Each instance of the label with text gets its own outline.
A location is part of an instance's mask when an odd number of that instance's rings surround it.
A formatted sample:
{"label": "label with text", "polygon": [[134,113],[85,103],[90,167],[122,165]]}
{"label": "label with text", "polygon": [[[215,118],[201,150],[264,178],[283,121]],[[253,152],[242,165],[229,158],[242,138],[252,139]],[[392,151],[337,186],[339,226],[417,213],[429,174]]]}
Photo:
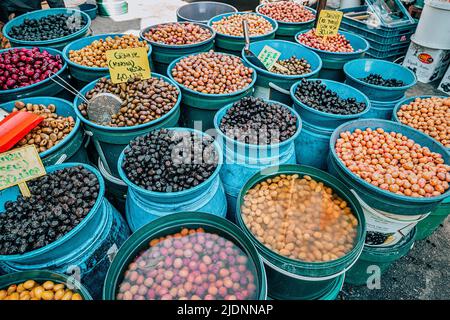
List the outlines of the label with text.
{"label": "label with text", "polygon": [[38,152],[34,145],[27,146],[11,150],[0,154],[0,191],[18,184],[21,190],[27,190],[25,182],[39,177],[45,175],[46,171],[39,156]]}
{"label": "label with text", "polygon": [[106,51],[106,55],[111,79],[113,83],[122,83],[131,78],[138,77],[141,79],[149,79],[151,76],[151,72],[148,57],[147,49],[142,47],[138,48],[134,48],[111,50]]}
{"label": "label with text", "polygon": [[267,45],[266,46],[265,45],[260,53],[259,52],[258,58],[264,65],[267,69],[269,71],[278,60],[280,58],[281,54],[280,52]]}
{"label": "label with text", "polygon": [[343,11],[325,10],[321,10],[319,16],[316,30],[315,32],[317,36],[332,36],[337,34],[340,26],[343,14]]}

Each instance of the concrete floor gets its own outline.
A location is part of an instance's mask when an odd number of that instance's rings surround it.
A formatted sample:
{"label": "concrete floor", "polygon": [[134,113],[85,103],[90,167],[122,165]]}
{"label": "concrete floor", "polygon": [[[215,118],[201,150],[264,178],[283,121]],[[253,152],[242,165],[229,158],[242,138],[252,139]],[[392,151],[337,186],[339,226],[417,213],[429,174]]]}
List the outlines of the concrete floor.
{"label": "concrete floor", "polygon": [[[354,287],[345,285],[340,295],[340,299],[350,300],[355,299],[363,300],[374,299],[450,299],[450,224],[448,219],[428,240],[417,241],[414,247],[407,256],[394,263],[387,273],[382,276],[380,289],[371,290],[365,287]],[[126,32],[138,35],[140,30],[151,25],[164,22],[176,21],[176,9],[185,2],[178,0],[129,0],[129,14],[113,18],[97,17],[92,24],[93,34]],[[442,95],[442,92],[436,91],[437,83],[429,84],[420,83],[408,91],[407,96],[431,94]]]}

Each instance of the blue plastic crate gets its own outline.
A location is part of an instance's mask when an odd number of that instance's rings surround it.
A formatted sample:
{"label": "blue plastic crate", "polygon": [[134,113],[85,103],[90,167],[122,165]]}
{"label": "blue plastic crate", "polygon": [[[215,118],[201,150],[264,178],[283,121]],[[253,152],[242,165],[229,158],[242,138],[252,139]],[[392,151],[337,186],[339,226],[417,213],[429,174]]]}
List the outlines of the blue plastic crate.
{"label": "blue plastic crate", "polygon": [[407,51],[409,46],[408,44],[404,45],[404,46],[390,50],[378,50],[370,48],[366,53],[368,55],[372,58],[383,59],[391,61],[394,59],[387,59],[389,58],[393,58],[401,56],[406,54]]}
{"label": "blue plastic crate", "polygon": [[[391,27],[381,26],[378,28],[372,28],[368,26],[364,23],[348,18],[344,16],[341,23],[341,28],[345,29],[352,32],[356,33],[366,38],[371,40],[376,41],[382,44],[389,44],[409,41],[410,37],[414,32],[417,26],[417,21],[414,23],[401,26]],[[358,6],[360,7],[349,8],[340,10],[345,13],[351,12],[363,12],[367,11],[368,6]]]}

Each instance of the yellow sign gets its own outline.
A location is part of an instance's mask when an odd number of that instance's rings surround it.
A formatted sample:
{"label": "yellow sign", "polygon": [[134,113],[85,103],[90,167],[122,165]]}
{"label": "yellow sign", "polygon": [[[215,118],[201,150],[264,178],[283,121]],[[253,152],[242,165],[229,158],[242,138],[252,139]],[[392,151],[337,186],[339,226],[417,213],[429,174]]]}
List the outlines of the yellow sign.
{"label": "yellow sign", "polygon": [[30,192],[26,184],[27,181],[37,178],[46,174],[46,172],[38,153],[34,145],[30,145],[5,152],[0,154],[0,191],[15,185],[18,185],[23,196],[30,196]]}
{"label": "yellow sign", "polygon": [[331,36],[337,34],[340,26],[343,14],[343,11],[325,10],[321,10],[319,16],[317,25],[315,33],[319,36]]}
{"label": "yellow sign", "polygon": [[142,79],[149,79],[151,76],[151,72],[149,64],[147,48],[140,47],[138,48],[130,48],[126,49],[110,50],[106,52],[107,61],[112,83],[119,83],[126,82],[130,78],[138,77]]}

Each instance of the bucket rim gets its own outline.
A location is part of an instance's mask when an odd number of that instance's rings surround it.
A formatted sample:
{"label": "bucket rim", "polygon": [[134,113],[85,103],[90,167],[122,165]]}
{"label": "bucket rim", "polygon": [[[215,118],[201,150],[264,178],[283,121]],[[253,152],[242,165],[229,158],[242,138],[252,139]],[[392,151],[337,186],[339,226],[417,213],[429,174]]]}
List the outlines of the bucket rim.
{"label": "bucket rim", "polygon": [[[272,18],[274,20],[279,24],[279,28],[281,25],[298,26],[299,26],[311,23],[312,22],[315,20],[315,16],[314,18],[307,21],[301,22],[291,22],[274,19]],[[271,18],[271,17],[261,13],[259,10],[263,7],[271,3],[265,3],[257,6],[255,10],[256,12],[262,14],[263,16]],[[317,12],[316,10],[305,5],[301,5],[305,8],[310,11],[316,16]]]}
{"label": "bucket rim", "polygon": [[19,20],[22,21],[25,19],[35,19],[34,16],[39,13],[44,11],[50,13],[46,16],[68,13],[68,14],[75,13],[79,13],[83,18],[86,21],[86,25],[78,31],[69,35],[59,38],[47,40],[31,41],[20,40],[13,38],[6,31],[3,35],[12,43],[16,43],[25,46],[31,46],[48,45],[55,44],[69,40],[86,32],[90,28],[92,21],[88,14],[80,10],[72,8],[52,8],[48,9],[44,9],[32,11],[19,16],[10,21],[4,26],[3,30],[8,30],[17,24]]}
{"label": "bucket rim", "polygon": [[224,218],[207,213],[183,211],[162,217],[148,223],[140,228],[131,235],[120,248],[115,258],[108,269],[103,288],[103,299],[108,300],[116,299],[115,295],[119,283],[119,279],[123,274],[124,269],[127,265],[136,255],[144,244],[148,245],[149,239],[154,239],[156,234],[166,233],[170,234],[169,230],[173,228],[184,227],[188,225],[193,225],[204,228],[207,233],[209,228],[218,229],[228,237],[220,236],[232,242],[240,248],[253,263],[255,267],[255,276],[258,280],[258,300],[265,300],[267,297],[267,279],[265,269],[263,263],[259,254],[253,243],[248,239],[240,228]]}
{"label": "bucket rim", "polygon": [[[178,97],[177,101],[170,111],[163,115],[159,118],[153,120],[146,123],[133,126],[117,127],[112,127],[100,125],[91,121],[83,116],[77,107],[81,104],[80,98],[76,95],[73,102],[73,106],[77,115],[83,123],[98,130],[104,131],[119,132],[127,132],[136,131],[140,129],[144,129],[152,126],[166,119],[176,113],[181,103],[182,95],[180,88],[175,81],[163,75],[156,73],[151,72],[151,77],[153,77],[164,80],[166,82],[172,85],[176,88],[178,93]],[[98,81],[102,78],[110,78],[110,76],[108,75],[92,81],[82,88],[79,92],[84,95],[93,88]]]}
{"label": "bucket rim", "polygon": [[[215,16],[208,21],[207,25],[213,28],[212,26],[213,22],[219,21],[223,18],[233,15],[241,15],[250,14],[259,16],[270,22],[272,26],[272,30],[269,32],[265,34],[261,35],[249,36],[250,40],[256,40],[263,39],[267,37],[269,37],[275,34],[278,29],[278,22],[275,20],[271,18],[256,12],[245,12],[237,11],[239,12],[235,12],[220,14]],[[216,31],[216,35],[224,38],[228,38],[232,40],[244,40],[244,36],[236,36],[224,34]]]}
{"label": "bucket rim", "polygon": [[360,36],[356,34],[351,32],[343,31],[339,30],[338,34],[345,36],[349,42],[351,41],[347,38],[350,36],[362,41],[365,45],[366,46],[358,51],[348,52],[337,52],[327,51],[319,49],[314,48],[302,43],[298,40],[298,36],[301,34],[308,32],[313,29],[309,29],[307,30],[303,30],[299,32],[295,35],[295,42],[313,51],[325,54],[336,56],[346,56],[355,55],[359,54],[364,53],[370,48],[370,45],[367,40]]}
{"label": "bucket rim", "polygon": [[396,100],[392,101],[382,101],[374,100],[370,100],[372,104],[376,104],[380,105],[387,104],[391,105],[393,104],[395,105],[402,100],[406,99],[406,92],[402,97]]}
{"label": "bucket rim", "polygon": [[[347,62],[343,67],[344,72],[347,77],[356,82],[367,87],[380,90],[393,91],[403,91],[409,89],[417,83],[417,78],[414,72],[407,68],[399,64],[389,61],[377,59],[367,58],[361,58],[353,60]],[[357,78],[348,70],[352,65],[357,64],[363,62],[373,62],[387,65],[386,68],[395,68],[400,69],[407,72],[412,78],[413,82],[403,86],[397,87],[388,87],[380,85],[376,85],[368,83]]]}
{"label": "bucket rim", "polygon": [[51,173],[55,171],[71,167],[82,166],[96,176],[99,184],[99,189],[97,199],[87,215],[71,230],[60,238],[40,248],[20,254],[8,255],[0,255],[0,261],[10,261],[25,260],[39,256],[57,248],[61,244],[69,240],[73,237],[91,221],[93,217],[104,203],[105,186],[103,178],[99,171],[94,167],[88,164],[71,162],[61,164],[53,165],[46,167],[46,172]]}
{"label": "bucket rim", "polygon": [[7,284],[4,289],[13,284],[18,284],[30,279],[34,280],[43,281],[57,281],[60,283],[65,284],[70,281],[77,290],[75,291],[78,293],[86,300],[93,300],[93,299],[86,287],[77,280],[62,273],[54,272],[47,270],[31,270],[27,271],[20,271],[12,273],[7,274],[0,276],[0,282],[6,282]]}
{"label": "bucket rim", "polygon": [[[198,22],[194,22],[184,21],[178,22],[169,22],[154,24],[144,28],[140,32],[139,37],[154,47],[158,48],[158,47],[162,48],[171,49],[185,49],[199,47],[213,41],[216,35],[216,31],[211,27],[207,25]],[[164,43],[160,43],[149,39],[144,35],[151,29],[154,29],[160,26],[167,25],[173,25],[176,24],[193,24],[198,26],[201,28],[209,30],[211,34],[209,38],[200,42],[195,43],[191,44],[177,45],[169,45]]]}
{"label": "bucket rim", "polygon": [[[175,83],[176,83],[179,88],[191,94],[196,95],[207,98],[213,98],[230,97],[239,95],[245,92],[253,87],[255,83],[257,78],[257,74],[255,68],[247,67],[252,70],[252,82],[242,89],[230,93],[216,94],[208,94],[199,92],[188,88],[182,84],[177,82],[174,78],[171,72],[175,65],[183,59],[188,57],[195,56],[200,54],[204,54],[206,52],[200,52],[202,53],[188,54],[178,58],[170,63],[167,69],[167,76]],[[239,58],[242,64],[245,66],[244,60],[240,57],[232,54],[225,53],[213,51],[215,54],[226,55]]]}
{"label": "bucket rim", "polygon": [[213,121],[216,132],[224,139],[228,142],[233,144],[233,145],[257,149],[261,147],[272,148],[280,148],[285,146],[293,142],[299,135],[302,129],[303,123],[299,114],[292,108],[283,103],[273,100],[261,98],[260,99],[267,103],[272,104],[277,104],[288,110],[296,117],[297,121],[297,129],[295,133],[290,137],[286,140],[279,143],[273,144],[259,145],[255,144],[245,143],[232,139],[222,132],[220,128],[220,121],[228,110],[233,106],[235,102],[227,104],[216,112]]}
{"label": "bucket rim", "polygon": [[[58,106],[55,102],[59,103],[61,105],[66,105],[67,108],[72,111],[73,110],[71,102],[67,100],[60,98],[48,96],[37,96],[35,97],[30,97],[8,102],[0,104],[0,108],[3,108],[7,105],[13,104],[17,101],[20,101],[26,103],[33,103],[31,102],[27,102],[37,99],[49,100],[48,104],[54,104],[58,110]],[[56,145],[49,149],[39,154],[40,157],[43,158],[56,151],[60,149],[64,146],[76,135],[80,128],[81,122],[79,118],[75,114],[75,126],[67,136]],[[43,102],[38,104],[44,104]],[[54,113],[58,114],[57,112]]]}
{"label": "bucket rim", "polygon": [[278,77],[284,80],[294,80],[304,78],[311,77],[317,74],[322,68],[323,64],[322,60],[319,55],[315,52],[295,42],[288,41],[284,40],[274,39],[269,40],[264,40],[256,41],[250,44],[250,48],[253,44],[265,42],[269,44],[275,42],[283,43],[289,45],[293,45],[297,46],[303,50],[307,50],[317,59],[318,63],[318,67],[314,70],[309,73],[300,75],[287,75],[279,74],[265,70],[255,65],[247,59],[244,53],[244,49],[242,49],[241,54],[243,60],[254,69],[258,72],[267,76],[274,77]]}
{"label": "bucket rim", "polygon": [[198,22],[202,21],[206,22],[203,24],[207,24],[208,20],[193,20],[184,16],[181,15],[180,12],[183,8],[190,6],[194,6],[200,4],[212,4],[217,5],[228,8],[234,12],[238,12],[237,8],[229,4],[220,2],[210,1],[197,1],[199,2],[195,2],[184,4],[185,5],[179,7],[176,11],[176,16],[181,18],[185,20],[185,21],[194,22]]}
{"label": "bucket rim", "polygon": [[[71,61],[69,57],[69,53],[73,46],[79,44],[77,43],[83,42],[87,40],[92,40],[90,43],[81,48],[75,50],[79,50],[89,45],[94,41],[107,38],[108,37],[118,36],[122,37],[126,35],[130,35],[132,34],[118,33],[106,33],[102,34],[94,35],[87,37],[81,38],[69,43],[64,47],[62,51],[62,55],[64,59],[69,66],[91,72],[109,72],[109,67],[84,66],[75,62]],[[148,48],[148,55],[149,60],[152,52],[152,46],[147,42]]]}
{"label": "bucket rim", "polygon": [[[426,134],[406,125],[394,121],[372,118],[366,119],[358,119],[347,122],[341,125],[334,130],[330,139],[329,145],[331,153],[330,154],[333,160],[344,173],[350,176],[358,184],[362,185],[371,191],[393,199],[398,200],[416,203],[434,203],[444,199],[450,195],[450,188],[448,189],[442,194],[438,196],[417,198],[409,196],[396,194],[390,191],[384,190],[369,183],[349,170],[338,156],[335,149],[336,142],[340,133],[344,131],[351,131],[345,128],[348,126],[353,126],[358,124],[359,122],[364,123],[372,123],[370,128],[381,127],[387,124],[393,124],[407,134],[401,133],[408,136],[412,133],[418,134],[420,135],[429,142],[428,145],[435,143],[436,147],[442,149],[439,153],[444,157],[446,156],[450,159],[450,153],[448,153],[445,147]],[[363,125],[358,129],[365,128],[369,128],[367,125]],[[426,145],[420,144],[424,147],[428,147]]]}
{"label": "bucket rim", "polygon": [[187,132],[191,132],[201,136],[202,137],[210,137],[213,141],[212,145],[213,145],[217,153],[218,157],[218,162],[216,167],[212,174],[208,178],[198,185],[191,188],[180,191],[172,192],[163,192],[153,191],[147,190],[129,180],[125,172],[122,168],[122,165],[125,159],[125,151],[130,148],[130,143],[125,147],[120,154],[118,159],[117,168],[120,178],[124,181],[127,186],[133,190],[142,194],[153,197],[165,198],[169,198],[177,196],[185,196],[196,192],[200,189],[212,183],[219,173],[222,167],[223,161],[223,153],[219,145],[215,139],[208,134],[194,129],[189,128],[177,127],[172,127],[168,128],[156,128],[147,133],[148,134],[154,131],[158,131],[163,129],[170,131]]}
{"label": "bucket rim", "polygon": [[28,46],[21,46],[19,47],[14,47],[0,50],[0,54],[4,52],[10,51],[16,49],[29,49],[38,48],[40,52],[46,51],[53,56],[59,55],[62,61],[62,65],[61,69],[56,72],[56,74],[52,75],[41,81],[25,86],[13,89],[3,90],[0,89],[0,94],[18,94],[30,89],[31,88],[35,88],[40,85],[48,83],[58,76],[61,77],[61,74],[66,71],[68,67],[66,62],[60,50],[54,49],[50,47]]}
{"label": "bucket rim", "polygon": [[[353,264],[362,252],[366,235],[365,217],[362,208],[360,204],[348,188],[339,180],[328,173],[319,169],[310,166],[294,164],[282,164],[277,166],[278,170],[267,175],[262,174],[264,169],[256,173],[250,178],[245,183],[238,195],[236,207],[236,223],[245,233],[251,240],[264,260],[268,260],[267,257],[271,260],[270,263],[274,265],[273,260],[287,268],[298,269],[295,273],[283,269],[284,271],[295,275],[299,272],[311,269],[323,271],[331,267],[335,267],[342,266],[344,270]],[[258,183],[281,174],[299,174],[312,176],[315,180],[323,183],[333,189],[333,192],[342,197],[351,207],[353,215],[358,219],[357,232],[353,248],[342,257],[334,260],[323,262],[307,262],[286,257],[270,249],[255,237],[244,222],[242,217],[241,206],[243,199],[249,189]],[[332,278],[333,274],[319,278]]]}
{"label": "bucket rim", "polygon": [[[291,86],[290,93],[291,97],[295,104],[296,104],[310,112],[321,116],[333,119],[341,120],[350,119],[354,119],[360,117],[370,111],[371,105],[370,101],[364,93],[357,89],[351,86],[344,83],[332,80],[326,79],[301,79],[295,83]],[[308,81],[315,82],[319,81],[327,86],[327,84],[334,84],[348,89],[357,95],[359,94],[363,98],[363,102],[366,104],[366,108],[362,111],[356,114],[346,115],[335,114],[327,113],[323,111],[317,110],[309,106],[302,102],[297,98],[295,94],[298,87],[302,80]],[[328,89],[332,91],[332,89]]]}

